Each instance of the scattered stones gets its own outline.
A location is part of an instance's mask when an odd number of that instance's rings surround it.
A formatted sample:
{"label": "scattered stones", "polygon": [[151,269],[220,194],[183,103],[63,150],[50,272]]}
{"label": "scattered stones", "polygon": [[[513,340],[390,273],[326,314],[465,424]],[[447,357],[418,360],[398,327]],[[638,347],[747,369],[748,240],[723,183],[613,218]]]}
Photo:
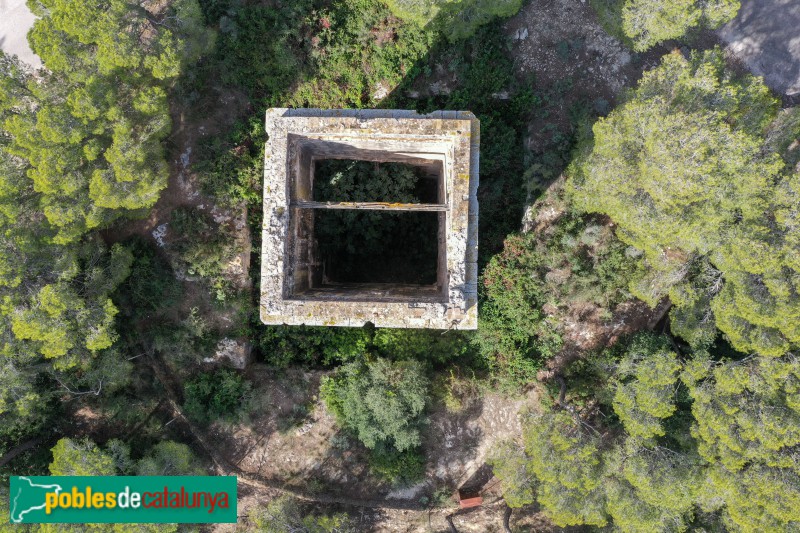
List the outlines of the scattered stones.
{"label": "scattered stones", "polygon": [[166,244],[164,240],[165,236],[166,236],[168,223],[164,223],[156,227],[156,229],[152,231],[152,235],[156,242],[159,247],[164,247]]}
{"label": "scattered stones", "polygon": [[234,216],[227,210],[216,205],[211,209],[211,214],[214,220],[218,224],[223,224],[229,222]]}
{"label": "scattered stones", "polygon": [[507,35],[515,45],[512,50],[518,72],[524,76],[535,73],[536,81],[544,86],[572,77],[575,83],[586,83],[585,73],[592,72],[591,84],[595,92],[607,91],[616,94],[629,84],[632,69],[626,68],[631,62],[631,54],[620,41],[606,33],[597,21],[596,15],[588,3],[577,3],[573,0],[532,0],[514,17],[508,20],[505,25]]}
{"label": "scattered stones", "polygon": [[443,96],[449,95],[452,91],[450,87],[446,83],[442,81],[437,81],[429,86],[429,92],[434,95],[445,95]]}
{"label": "scattered stones", "polygon": [[315,421],[309,421],[304,424],[296,431],[296,435],[300,436],[304,435],[310,431],[314,426]]}
{"label": "scattered stones", "polygon": [[404,488],[399,488],[389,492],[386,496],[387,499],[405,500],[412,500],[417,498],[428,486],[428,482],[420,482],[420,483]]}

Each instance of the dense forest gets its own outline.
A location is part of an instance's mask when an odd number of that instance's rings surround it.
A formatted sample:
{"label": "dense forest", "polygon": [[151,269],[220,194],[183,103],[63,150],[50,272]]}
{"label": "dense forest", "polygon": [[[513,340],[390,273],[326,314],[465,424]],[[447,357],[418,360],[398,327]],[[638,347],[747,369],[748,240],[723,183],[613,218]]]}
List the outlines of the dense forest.
{"label": "dense forest", "polygon": [[[489,397],[519,405],[520,430],[486,446],[495,487],[515,516],[536,516],[550,527],[576,526],[627,531],[798,531],[800,525],[800,109],[786,103],[707,35],[737,15],[738,0],[594,0],[585,8],[630,56],[638,74],[615,94],[601,95],[579,77],[552,81],[521,74],[505,24],[529,3],[519,0],[308,0],[257,3],[243,0],[81,1],[28,0],[37,19],[27,39],[45,67],[37,71],[0,52],[0,531],[25,529],[8,526],[8,477],[14,475],[180,475],[232,472],[277,491],[247,504],[240,525],[264,532],[330,532],[382,530],[355,511],[360,497],[424,485],[409,506],[419,510],[453,507],[453,485],[431,475],[443,444],[432,437],[438,419],[456,423]],[[257,318],[265,110],[270,107],[368,108],[471,111],[481,120],[479,329],[474,332],[356,328],[263,326]],[[259,433],[266,412],[275,435],[302,435],[327,416],[337,433],[324,439],[331,456],[353,456],[364,489],[339,487],[319,474],[258,477],[225,453],[226,435]],[[374,247],[401,248],[427,221],[398,222],[336,213],[324,227],[325,253],[345,255],[359,246],[340,276],[357,281]],[[344,161],[324,170],[355,199],[364,194],[419,201],[414,172]],[[233,342],[250,347],[250,364],[241,366],[216,355]],[[190,531],[189,526],[115,524],[113,531]],[[551,51],[565,63],[587,51],[577,38]],[[405,261],[422,262],[435,243],[422,239]],[[72,527],[76,531],[109,529],[97,524]],[[280,396],[303,399],[282,407]]]}

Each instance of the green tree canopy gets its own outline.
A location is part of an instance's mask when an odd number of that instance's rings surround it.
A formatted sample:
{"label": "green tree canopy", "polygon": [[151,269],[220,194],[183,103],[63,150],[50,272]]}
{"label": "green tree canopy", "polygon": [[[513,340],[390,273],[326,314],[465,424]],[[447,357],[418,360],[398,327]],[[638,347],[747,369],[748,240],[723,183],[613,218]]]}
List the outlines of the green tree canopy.
{"label": "green tree canopy", "polygon": [[109,246],[89,231],[104,227],[121,216],[139,215],[154,204],[165,185],[168,172],[162,143],[171,128],[166,95],[185,66],[196,60],[209,44],[210,34],[202,27],[197,0],[180,0],[168,3],[104,0],[90,4],[69,0],[30,1],[30,7],[38,17],[29,35],[30,44],[46,66],[34,75],[19,60],[0,54],[0,290],[0,426],[35,429],[54,396],[109,392],[127,383],[131,364],[114,350],[117,308],[110,296],[130,272],[132,254],[120,245]]}
{"label": "green tree canopy", "polygon": [[53,460],[49,467],[51,475],[60,476],[110,476],[116,474],[115,462],[111,456],[103,451],[94,443],[87,439],[77,440],[62,437],[52,449]]}
{"label": "green tree canopy", "polygon": [[695,454],[678,452],[657,446],[653,447],[643,445],[636,439],[629,439],[610,449],[604,456],[606,481],[605,485],[607,511],[616,526],[623,531],[649,532],[654,531],[685,531],[695,511],[702,474],[698,459]]}
{"label": "green tree canopy", "polygon": [[675,353],[668,349],[665,338],[653,335],[643,335],[635,338],[625,355],[618,364],[613,401],[613,408],[629,435],[641,439],[648,439],[658,436],[664,436],[663,420],[671,416],[675,411],[675,392],[678,373],[681,369]]}
{"label": "green tree canopy", "polygon": [[190,475],[205,475],[206,471],[192,451],[186,444],[170,441],[164,441],[157,444],[137,463],[136,474],[143,476],[167,476]]}
{"label": "green tree canopy", "polygon": [[321,387],[322,397],[341,425],[354,432],[362,443],[372,450],[380,446],[389,446],[401,452],[415,448],[421,444],[420,427],[428,400],[428,381],[422,365],[416,361],[393,362],[377,357],[374,361],[350,363],[340,368],[334,376],[325,379]]}
{"label": "green tree canopy", "polygon": [[[87,438],[79,440],[62,437],[53,448],[53,460],[49,467],[51,475],[66,476],[109,476],[124,475],[129,473],[121,469],[120,457],[128,458],[129,450],[126,444],[113,440],[108,443],[107,449],[102,449]],[[165,441],[152,448],[147,456],[139,461],[139,475],[197,475],[203,473],[197,460],[186,445]],[[177,524],[41,524],[37,530],[46,533],[96,531],[113,531],[117,533],[164,533],[178,531]],[[154,462],[159,463],[159,468],[155,470],[150,469]]]}
{"label": "green tree canopy", "polygon": [[800,447],[800,362],[793,353],[780,358],[753,357],[738,361],[717,364],[699,358],[684,375],[694,402],[692,408],[694,419],[692,433],[698,444],[698,452],[710,465],[706,487],[706,505],[711,511],[724,506],[725,521],[742,530],[759,530],[790,531],[800,526],[800,464],[797,460],[797,451]]}
{"label": "green tree canopy", "polygon": [[526,456],[523,450],[513,442],[503,442],[494,449],[488,462],[492,467],[494,475],[502,481],[503,497],[507,505],[512,508],[519,508],[535,502],[533,483],[532,482],[533,474],[529,472],[530,458]]}
{"label": "green tree canopy", "polygon": [[576,422],[570,414],[563,410],[547,411],[529,417],[525,431],[525,452],[531,459],[529,469],[537,478],[537,499],[546,514],[555,524],[563,527],[581,524],[603,526],[607,523],[601,459],[599,451],[600,440],[597,436]]}
{"label": "green tree canopy", "polygon": [[46,219],[57,231],[54,242],[65,243],[79,239],[87,230],[104,226],[120,216],[129,215],[153,205],[166,184],[168,172],[162,142],[170,130],[167,91],[185,65],[196,60],[208,45],[209,36],[203,28],[199,8],[195,0],[183,0],[167,4],[126,2],[121,0],[107,0],[91,4],[66,0],[41,0],[30,5],[38,17],[29,35],[30,46],[41,57],[46,68],[36,78],[26,77],[14,87],[4,81],[2,89],[13,90],[11,96],[0,96],[0,103],[6,101],[4,119],[0,125],[7,137],[7,150],[25,162],[27,175],[32,181]]}
{"label": "green tree canopy", "polygon": [[650,273],[630,288],[637,296],[653,304],[666,294],[676,306],[672,313],[673,331],[699,347],[714,339],[714,325],[724,332],[737,350],[779,356],[800,339],[800,302],[798,287],[796,209],[797,178],[784,174],[784,163],[776,152],[765,149],[764,132],[775,116],[777,103],[760,79],[747,75],[734,75],[726,66],[723,53],[717,49],[686,59],[677,52],[664,57],[660,66],[646,74],[624,104],[594,125],[594,145],[587,145],[570,169],[570,190],[578,208],[608,214],[618,226],[619,238],[643,251]]}
{"label": "green tree canopy", "polygon": [[682,37],[691,29],[699,27],[716,28],[733,19],[740,8],[740,0],[624,0],[622,7],[622,24],[624,33],[631,39],[636,51],[644,51],[664,41]]}
{"label": "green tree canopy", "polygon": [[[684,531],[694,528],[737,531],[795,531],[800,525],[800,469],[796,454],[800,446],[800,362],[792,351],[781,357],[750,356],[739,359],[712,358],[706,351],[678,357],[668,349],[666,340],[647,333],[624,341],[625,347],[608,350],[598,361],[577,363],[566,369],[565,380],[575,386],[562,390],[554,408],[545,404],[542,411],[524,420],[525,448],[502,453],[514,459],[494,464],[511,503],[532,495],[557,525],[603,525],[607,522],[624,531]],[[621,387],[634,395],[633,403],[618,400]],[[525,472],[532,474],[531,487],[524,484]],[[516,474],[509,472],[509,465],[515,465]]]}

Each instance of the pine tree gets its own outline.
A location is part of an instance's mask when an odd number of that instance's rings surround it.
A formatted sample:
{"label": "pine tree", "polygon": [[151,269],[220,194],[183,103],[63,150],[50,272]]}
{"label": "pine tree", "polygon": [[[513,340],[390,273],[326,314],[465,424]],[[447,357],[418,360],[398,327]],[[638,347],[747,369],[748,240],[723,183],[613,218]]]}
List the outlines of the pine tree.
{"label": "pine tree", "polygon": [[633,41],[634,51],[644,51],[666,40],[681,38],[691,29],[701,27],[714,29],[733,19],[740,8],[740,0],[625,0],[622,9],[622,24],[624,33]]}
{"label": "pine tree", "polygon": [[606,515],[602,459],[599,449],[600,441],[597,435],[574,420],[570,414],[564,411],[548,411],[530,417],[527,421],[525,435],[525,450],[531,461],[528,467],[537,479],[537,501],[542,505],[544,513],[558,526],[581,525],[605,526],[608,520]]}
{"label": "pine tree", "polygon": [[594,144],[587,144],[571,169],[570,189],[578,208],[608,214],[618,226],[619,237],[643,252],[650,273],[630,288],[636,295],[652,304],[667,294],[675,306],[671,316],[674,331],[699,349],[715,339],[714,325],[723,332],[737,350],[779,357],[800,340],[800,305],[797,263],[797,177],[787,173],[780,155],[765,148],[764,130],[775,117],[776,101],[758,78],[731,74],[720,50],[713,50],[686,60],[677,52],[664,57],[659,67],[645,74],[638,87],[623,105],[594,126]]}

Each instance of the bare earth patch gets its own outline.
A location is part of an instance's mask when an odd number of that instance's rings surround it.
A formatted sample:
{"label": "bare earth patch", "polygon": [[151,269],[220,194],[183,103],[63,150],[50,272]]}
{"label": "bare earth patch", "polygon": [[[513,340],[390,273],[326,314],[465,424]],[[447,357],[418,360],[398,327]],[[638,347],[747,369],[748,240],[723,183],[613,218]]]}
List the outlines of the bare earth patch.
{"label": "bare earth patch", "polygon": [[533,0],[505,24],[506,33],[513,42],[512,54],[518,71],[521,75],[533,74],[538,85],[545,86],[572,76],[575,84],[611,98],[636,79],[636,68],[631,65],[631,53],[620,41],[606,33],[599,24],[593,11],[587,2],[579,2],[575,0]]}
{"label": "bare earth patch", "polygon": [[719,36],[728,44],[728,49],[747,64],[751,71],[764,77],[766,84],[775,91],[790,96],[800,97],[800,4],[795,0],[753,0],[744,2],[736,18],[718,31]]}

